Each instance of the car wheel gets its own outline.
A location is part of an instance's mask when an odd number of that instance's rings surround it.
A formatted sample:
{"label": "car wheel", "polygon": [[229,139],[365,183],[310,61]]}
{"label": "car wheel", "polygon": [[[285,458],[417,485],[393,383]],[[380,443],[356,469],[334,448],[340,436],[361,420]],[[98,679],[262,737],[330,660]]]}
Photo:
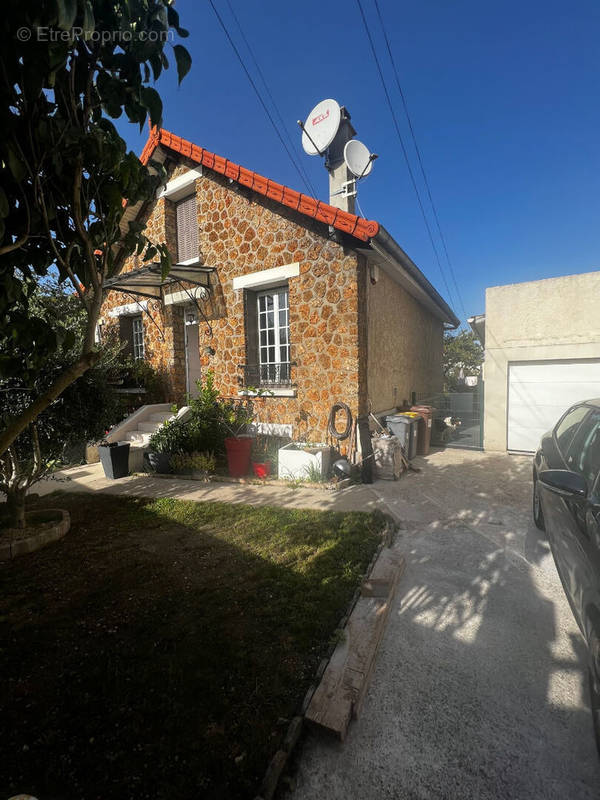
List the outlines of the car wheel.
{"label": "car wheel", "polygon": [[533,485],[533,514],[534,522],[537,528],[543,531],[545,530],[545,523],[541,503],[537,477],[534,474]]}
{"label": "car wheel", "polygon": [[594,730],[599,758],[600,756],[600,687],[595,680],[592,670],[590,668],[589,673],[590,699],[591,703],[591,708]]}

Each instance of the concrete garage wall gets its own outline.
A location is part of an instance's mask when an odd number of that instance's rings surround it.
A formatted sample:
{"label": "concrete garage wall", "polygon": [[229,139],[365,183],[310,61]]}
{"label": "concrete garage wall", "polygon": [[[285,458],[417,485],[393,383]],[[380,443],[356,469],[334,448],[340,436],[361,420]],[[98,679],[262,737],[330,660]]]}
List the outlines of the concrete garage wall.
{"label": "concrete garage wall", "polygon": [[490,288],[486,292],[485,333],[485,382],[484,449],[492,451],[507,451],[507,424],[508,364],[515,362],[600,358],[600,271]]}
{"label": "concrete garage wall", "polygon": [[367,279],[367,315],[368,325],[367,348],[367,376],[368,394],[374,413],[390,410],[405,400],[410,401],[411,392],[430,393],[442,391],[442,379],[443,323],[380,269],[375,272],[376,284]]}

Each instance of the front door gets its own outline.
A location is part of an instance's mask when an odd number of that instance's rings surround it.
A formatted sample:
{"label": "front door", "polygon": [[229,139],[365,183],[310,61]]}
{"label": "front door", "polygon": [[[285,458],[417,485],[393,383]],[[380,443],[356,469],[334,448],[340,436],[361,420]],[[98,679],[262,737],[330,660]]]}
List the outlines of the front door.
{"label": "front door", "polygon": [[197,382],[201,377],[201,370],[199,350],[199,334],[197,312],[194,306],[189,305],[184,310],[185,350],[186,382],[186,391],[189,396],[193,397],[197,397],[199,392]]}

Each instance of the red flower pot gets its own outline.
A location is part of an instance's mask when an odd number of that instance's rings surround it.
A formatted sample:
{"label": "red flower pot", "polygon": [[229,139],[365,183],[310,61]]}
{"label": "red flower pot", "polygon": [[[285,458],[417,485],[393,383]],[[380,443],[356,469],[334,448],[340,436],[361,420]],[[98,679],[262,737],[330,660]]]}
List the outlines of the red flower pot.
{"label": "red flower pot", "polygon": [[252,468],[255,476],[259,478],[264,479],[270,475],[271,469],[271,465],[269,461],[262,463],[252,462]]}
{"label": "red flower pot", "polygon": [[227,453],[228,465],[229,473],[231,477],[242,477],[248,474],[250,467],[250,463],[251,445],[252,441],[250,437],[239,438],[237,437],[229,437],[225,439],[225,445]]}

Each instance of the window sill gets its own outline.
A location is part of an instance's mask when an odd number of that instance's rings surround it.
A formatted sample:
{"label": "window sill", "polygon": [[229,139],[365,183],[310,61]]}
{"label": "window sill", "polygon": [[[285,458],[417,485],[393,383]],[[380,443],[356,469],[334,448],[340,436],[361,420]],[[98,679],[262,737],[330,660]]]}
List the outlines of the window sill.
{"label": "window sill", "polygon": [[260,396],[268,399],[270,397],[297,397],[297,389],[290,387],[280,388],[274,387],[272,388],[264,388],[264,393],[259,395],[258,392],[245,389],[238,391],[238,396],[244,396],[253,397]]}

